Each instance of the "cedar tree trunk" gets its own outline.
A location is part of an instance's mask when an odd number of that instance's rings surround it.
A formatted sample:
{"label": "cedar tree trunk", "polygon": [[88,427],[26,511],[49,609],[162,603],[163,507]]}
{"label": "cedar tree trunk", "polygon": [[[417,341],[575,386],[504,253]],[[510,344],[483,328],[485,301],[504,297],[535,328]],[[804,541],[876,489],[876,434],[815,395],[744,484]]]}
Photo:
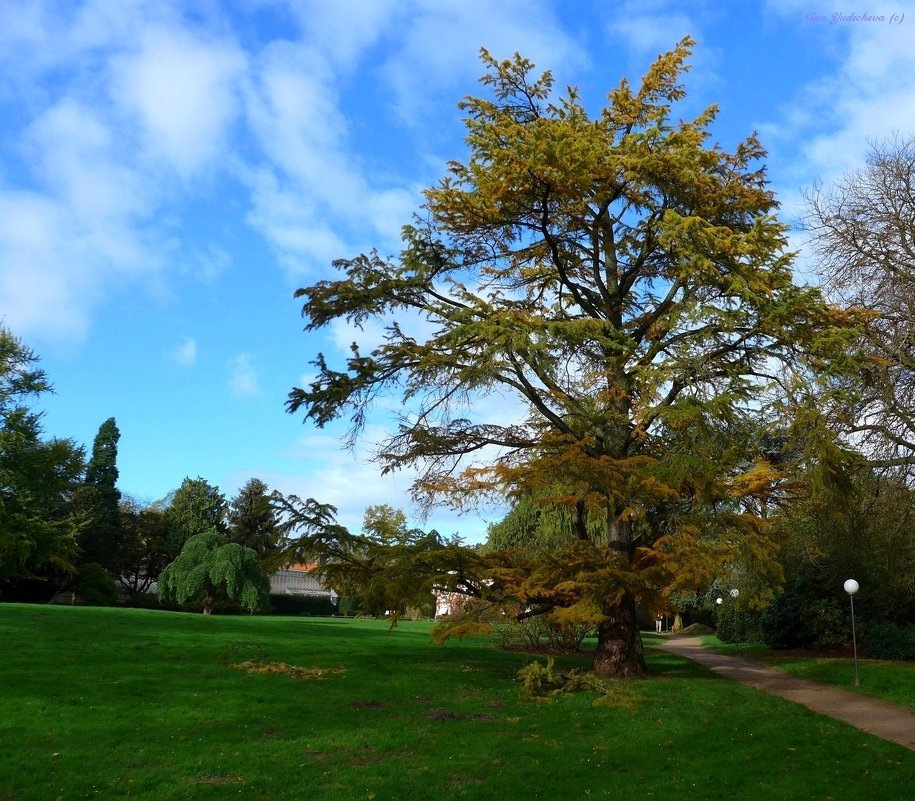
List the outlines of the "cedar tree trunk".
{"label": "cedar tree trunk", "polygon": [[598,644],[594,655],[593,670],[596,675],[619,678],[642,675],[646,672],[643,646],[636,618],[635,598],[627,593],[621,600],[618,605],[605,607],[603,611],[605,618],[598,626]]}

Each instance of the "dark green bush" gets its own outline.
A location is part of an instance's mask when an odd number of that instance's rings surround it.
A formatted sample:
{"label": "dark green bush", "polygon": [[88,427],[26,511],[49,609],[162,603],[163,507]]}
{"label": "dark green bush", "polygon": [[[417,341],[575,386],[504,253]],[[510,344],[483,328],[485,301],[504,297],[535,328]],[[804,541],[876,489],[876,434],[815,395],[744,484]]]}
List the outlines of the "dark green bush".
{"label": "dark green bush", "polygon": [[851,628],[845,610],[836,599],[820,597],[807,586],[798,584],[788,588],[770,604],[760,617],[761,638],[765,644],[776,649],[804,648],[829,649],[847,645],[850,640]]}
{"label": "dark green bush", "polygon": [[337,613],[338,607],[327,597],[318,597],[275,594],[270,595],[270,608],[267,614],[305,616],[329,616]]}
{"label": "dark green bush", "polygon": [[[129,608],[150,609],[167,611],[191,613],[202,613],[202,602],[194,602],[178,603],[172,600],[161,600],[156,593],[134,593],[129,596],[123,605]],[[247,610],[243,610],[240,606],[225,600],[216,601],[212,611],[213,615],[227,615],[250,614]]]}
{"label": "dark green bush", "polygon": [[862,651],[865,656],[876,659],[895,660],[904,660],[915,659],[915,626],[909,625],[904,626],[891,622],[876,622],[865,624],[862,628]]}
{"label": "dark green bush", "polygon": [[358,597],[346,596],[340,596],[338,603],[338,614],[345,616],[356,616],[358,613],[360,608],[361,602]]}
{"label": "dark green bush", "polygon": [[747,642],[755,642],[761,640],[761,633],[758,613],[741,610],[736,613],[731,608],[723,607],[719,611],[715,623],[715,633],[719,640],[726,643]]}
{"label": "dark green bush", "polygon": [[80,566],[73,587],[75,593],[80,603],[92,606],[112,606],[118,603],[118,593],[114,579],[106,572],[102,566],[96,563],[88,563]]}

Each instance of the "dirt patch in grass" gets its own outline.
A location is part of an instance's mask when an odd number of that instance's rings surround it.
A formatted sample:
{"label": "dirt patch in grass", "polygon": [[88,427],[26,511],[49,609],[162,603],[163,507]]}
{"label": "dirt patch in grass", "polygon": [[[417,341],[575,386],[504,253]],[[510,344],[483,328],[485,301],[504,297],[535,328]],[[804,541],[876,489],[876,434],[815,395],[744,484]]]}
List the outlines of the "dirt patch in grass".
{"label": "dirt patch in grass", "polygon": [[340,667],[330,668],[306,668],[282,662],[265,662],[258,660],[250,660],[230,665],[234,669],[241,670],[250,674],[276,674],[287,675],[291,678],[301,680],[321,680],[331,675],[345,673],[345,668]]}
{"label": "dirt patch in grass", "polygon": [[388,705],[375,699],[367,699],[365,700],[355,700],[349,703],[349,706],[355,709],[360,709],[383,708]]}
{"label": "dirt patch in grass", "polygon": [[458,789],[468,785],[479,785],[484,783],[484,778],[476,776],[451,775],[447,782],[447,786],[452,789]]}
{"label": "dirt patch in grass", "polygon": [[190,777],[186,782],[190,784],[215,785],[225,785],[243,783],[247,782],[244,776],[228,776],[206,775],[200,775],[195,777]]}
{"label": "dirt patch in grass", "polygon": [[438,721],[470,720],[479,721],[492,721],[496,719],[493,716],[480,713],[467,714],[455,712],[442,708],[436,708],[427,713],[425,717],[431,720]]}
{"label": "dirt patch in grass", "polygon": [[385,761],[389,756],[369,747],[366,748],[344,752],[344,758],[349,765],[353,767],[371,767]]}

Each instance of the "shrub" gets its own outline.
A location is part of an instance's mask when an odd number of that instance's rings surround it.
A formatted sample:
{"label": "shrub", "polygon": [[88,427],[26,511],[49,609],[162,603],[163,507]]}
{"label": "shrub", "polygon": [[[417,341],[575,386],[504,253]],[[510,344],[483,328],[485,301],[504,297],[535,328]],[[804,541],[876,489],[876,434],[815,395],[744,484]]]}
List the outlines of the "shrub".
{"label": "shrub", "polygon": [[813,635],[813,646],[818,649],[836,649],[849,643],[850,626],[845,610],[835,601],[831,599],[823,599],[808,607],[808,625]]}
{"label": "shrub", "polygon": [[787,589],[771,603],[761,616],[759,621],[763,642],[774,649],[805,648],[828,649],[847,645],[850,637],[850,627],[843,607],[835,599],[819,597],[801,584]]}
{"label": "shrub", "polygon": [[753,642],[758,641],[762,638],[758,613],[741,610],[735,614],[734,610],[725,607],[719,611],[717,616],[715,632],[719,640],[726,643],[745,642]]}
{"label": "shrub", "polygon": [[535,661],[521,668],[515,676],[522,683],[521,696],[524,700],[535,701],[550,701],[563,694],[579,692],[591,692],[598,693],[600,697],[592,704],[597,707],[612,707],[634,711],[639,705],[640,697],[625,683],[605,679],[588,672],[582,672],[575,668],[562,672],[555,670],[553,658],[549,657],[544,666]]}
{"label": "shrub", "polygon": [[910,625],[904,626],[891,622],[884,621],[864,624],[862,634],[862,649],[865,656],[876,659],[897,660],[915,659],[915,626]]}
{"label": "shrub", "polygon": [[356,616],[360,608],[361,602],[358,597],[348,596],[340,596],[338,604],[338,613],[343,616]]}
{"label": "shrub", "polygon": [[693,636],[707,635],[716,633],[714,628],[701,623],[694,623],[680,630],[682,635]]}
{"label": "shrub", "polygon": [[327,616],[336,614],[338,609],[328,596],[320,597],[274,594],[270,595],[270,607],[269,614],[306,616],[317,615]]}
{"label": "shrub", "polygon": [[118,592],[115,582],[102,566],[96,563],[87,563],[80,566],[73,588],[80,603],[93,606],[112,606],[117,604],[118,598]]}

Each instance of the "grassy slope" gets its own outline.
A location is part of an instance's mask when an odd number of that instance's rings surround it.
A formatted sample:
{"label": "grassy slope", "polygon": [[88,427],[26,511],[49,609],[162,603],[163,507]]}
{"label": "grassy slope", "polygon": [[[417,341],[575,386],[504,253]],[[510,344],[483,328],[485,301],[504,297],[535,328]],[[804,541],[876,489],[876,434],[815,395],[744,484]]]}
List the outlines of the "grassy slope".
{"label": "grassy slope", "polygon": [[[583,694],[545,705],[520,701],[513,673],[531,657],[492,650],[481,639],[439,647],[428,644],[428,624],[404,624],[390,635],[380,622],[281,618],[217,618],[149,611],[0,605],[0,800],[5,801],[94,798],[115,799],[378,799],[639,799],[818,799],[905,798],[915,779],[915,754],[789,704],[719,678],[670,654],[651,654],[652,677],[624,685],[634,704],[594,708],[594,696]],[[344,668],[319,680],[294,680],[285,675],[250,675],[229,666],[252,657],[313,668]]]}

